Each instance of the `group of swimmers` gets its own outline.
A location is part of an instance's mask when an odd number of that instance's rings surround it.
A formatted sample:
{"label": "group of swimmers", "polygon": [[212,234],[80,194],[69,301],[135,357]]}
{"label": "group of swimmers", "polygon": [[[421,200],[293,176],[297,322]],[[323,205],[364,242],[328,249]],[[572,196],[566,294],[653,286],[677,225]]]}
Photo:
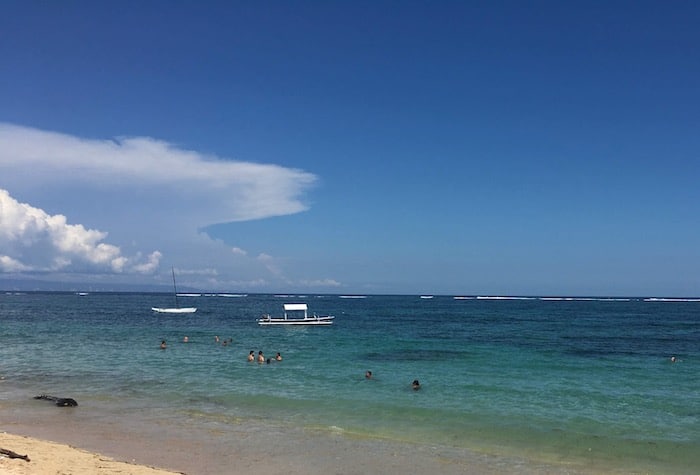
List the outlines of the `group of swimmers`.
{"label": "group of swimmers", "polygon": [[[221,341],[218,335],[213,338],[215,339],[215,343],[219,344],[219,343],[225,346],[229,345],[234,340],[231,338]],[[162,340],[160,345],[160,349],[167,349],[167,345],[166,340]],[[189,338],[188,336],[184,336],[182,342],[185,343],[189,343]]]}
{"label": "group of swimmers", "polygon": [[[260,364],[269,364],[273,361],[282,361],[282,357],[280,352],[277,352],[274,359],[266,358],[262,350],[259,350],[256,358],[254,350],[250,350],[247,359],[248,362],[252,362],[256,361]],[[418,391],[421,387],[419,380],[415,379],[411,384],[411,388]],[[371,370],[367,370],[365,373],[365,379],[373,379],[373,374]],[[160,345],[160,349],[167,349],[166,341],[163,339]],[[189,338],[186,335],[183,339],[184,344],[185,343],[189,342]],[[219,337],[215,335],[215,342],[219,344],[220,340]],[[224,340],[223,345],[227,345],[230,340]],[[672,362],[676,362],[676,358],[672,356]]]}
{"label": "group of swimmers", "polygon": [[[265,358],[264,354],[262,350],[259,350],[257,357],[257,362],[261,364],[264,363],[270,364],[273,360],[270,358]],[[247,358],[248,362],[252,362],[256,360],[255,354],[254,350],[250,350],[249,354]],[[282,357],[280,353],[281,352],[277,352],[275,358],[274,356],[274,361],[282,361]]]}

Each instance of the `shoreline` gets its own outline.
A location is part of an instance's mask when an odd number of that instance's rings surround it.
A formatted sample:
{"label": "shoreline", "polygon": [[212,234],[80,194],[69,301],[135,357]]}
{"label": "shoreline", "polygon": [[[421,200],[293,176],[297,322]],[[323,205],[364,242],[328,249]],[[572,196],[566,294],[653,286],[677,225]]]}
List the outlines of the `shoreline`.
{"label": "shoreline", "polygon": [[404,475],[408,473],[438,473],[442,475],[475,474],[491,475],[502,474],[560,474],[579,475],[637,473],[632,471],[597,470],[567,463],[541,462],[514,457],[481,453],[453,447],[420,445],[393,441],[366,439],[343,434],[299,428],[268,427],[265,434],[251,433],[249,425],[243,424],[231,428],[205,431],[209,440],[202,439],[199,429],[193,429],[194,434],[163,434],[155,439],[136,430],[95,431],[94,426],[61,434],[62,428],[17,426],[9,434],[4,427],[0,427],[0,447],[30,457],[30,463],[20,459],[0,458],[0,468],[10,475],[53,475],[67,471],[74,475],[110,474],[115,472],[136,475],[264,475],[288,474],[323,475],[328,473]]}
{"label": "shoreline", "polygon": [[332,473],[339,475],[438,473],[442,475],[529,475],[552,474],[585,475],[646,473],[638,467],[612,467],[601,460],[574,460],[542,452],[527,454],[514,452],[503,446],[487,450],[364,436],[335,427],[315,427],[246,418],[215,417],[196,411],[186,414],[174,412],[167,406],[145,408],[106,404],[98,404],[94,403],[76,408],[57,408],[51,405],[0,404],[3,414],[0,424],[0,447],[29,457],[31,461],[0,458],[0,471],[13,475],[54,475],[61,472],[82,475],[121,473],[137,475],[325,475]]}

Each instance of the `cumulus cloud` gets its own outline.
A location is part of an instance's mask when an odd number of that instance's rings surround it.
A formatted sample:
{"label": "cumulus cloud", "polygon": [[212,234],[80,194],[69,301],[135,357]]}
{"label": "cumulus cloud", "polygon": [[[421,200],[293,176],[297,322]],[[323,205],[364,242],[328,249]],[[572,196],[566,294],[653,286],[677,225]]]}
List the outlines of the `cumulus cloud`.
{"label": "cumulus cloud", "polygon": [[157,265],[161,256],[158,250],[149,255],[144,262],[123,256],[119,247],[103,242],[108,233],[92,229],[87,229],[79,224],[69,224],[64,215],[51,215],[40,209],[13,199],[7,190],[0,189],[0,271],[7,272],[91,270],[101,270],[115,273],[128,272],[145,273],[152,272]]}

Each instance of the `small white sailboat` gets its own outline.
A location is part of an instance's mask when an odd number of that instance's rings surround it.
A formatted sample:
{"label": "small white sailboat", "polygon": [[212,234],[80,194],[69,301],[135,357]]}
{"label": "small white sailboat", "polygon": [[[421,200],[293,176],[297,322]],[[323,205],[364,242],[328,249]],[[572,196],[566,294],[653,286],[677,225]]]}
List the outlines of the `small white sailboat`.
{"label": "small white sailboat", "polygon": [[173,284],[175,303],[175,307],[166,308],[160,307],[151,307],[152,311],[156,313],[181,314],[187,314],[196,312],[197,308],[195,307],[179,307],[178,296],[175,279],[174,268],[173,266],[172,271]]}

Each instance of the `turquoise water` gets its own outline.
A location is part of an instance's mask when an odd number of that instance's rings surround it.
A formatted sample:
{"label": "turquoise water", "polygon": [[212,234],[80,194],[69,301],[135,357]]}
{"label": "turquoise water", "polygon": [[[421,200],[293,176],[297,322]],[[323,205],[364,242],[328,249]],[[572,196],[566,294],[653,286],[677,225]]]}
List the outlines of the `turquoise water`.
{"label": "turquoise water", "polygon": [[[692,473],[700,464],[700,302],[593,299],[567,300],[533,299],[457,299],[445,295],[423,300],[417,296],[369,296],[365,297],[250,295],[236,298],[211,295],[181,298],[181,304],[200,308],[194,315],[161,315],[150,313],[151,306],[169,305],[171,298],[163,294],[102,294],[31,293],[0,295],[1,367],[5,407],[26,407],[31,395],[46,393],[72,397],[82,404],[109,407],[116,412],[158,410],[199,423],[215,420],[262,421],[425,444],[438,444],[614,469],[660,473]],[[335,324],[329,327],[259,327],[254,320],[263,313],[280,314],[283,303],[307,302],[312,312],[335,314]],[[284,361],[261,365],[245,361],[250,350],[282,354]],[[410,390],[413,378],[421,380],[421,391]],[[227,346],[215,343],[215,336],[233,341]],[[372,381],[364,378],[366,369],[375,373]],[[165,351],[158,349],[163,338],[169,345]]]}

